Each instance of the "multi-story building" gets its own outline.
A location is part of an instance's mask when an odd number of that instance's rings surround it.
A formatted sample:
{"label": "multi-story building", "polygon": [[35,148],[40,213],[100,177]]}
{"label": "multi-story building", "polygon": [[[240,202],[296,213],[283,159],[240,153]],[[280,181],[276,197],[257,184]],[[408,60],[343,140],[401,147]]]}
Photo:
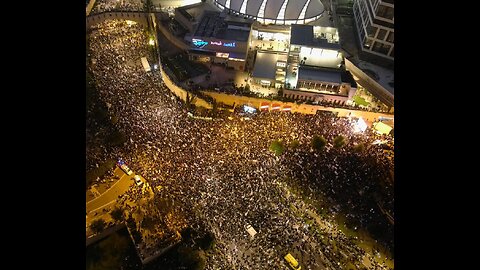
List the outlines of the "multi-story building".
{"label": "multi-story building", "polygon": [[362,51],[374,54],[394,61],[394,0],[354,0],[353,10],[357,32],[359,38]]}
{"label": "multi-story building", "polygon": [[338,32],[337,28],[306,25],[299,25],[295,24],[291,26],[291,33],[290,46],[288,54],[288,62],[286,83],[286,87],[283,92],[284,97],[318,102],[323,100],[343,103],[351,100],[355,93],[357,86],[350,72],[345,69],[343,56],[340,47]]}
{"label": "multi-story building", "polygon": [[205,3],[199,3],[191,5],[180,7],[175,10],[175,20],[187,29],[188,33],[184,37],[185,42],[190,45],[188,53],[191,60],[202,62],[221,63],[236,70],[243,71],[245,67],[245,63],[247,56],[247,51],[249,42],[251,27],[253,21],[235,17],[211,9],[218,9],[214,6],[210,6]]}

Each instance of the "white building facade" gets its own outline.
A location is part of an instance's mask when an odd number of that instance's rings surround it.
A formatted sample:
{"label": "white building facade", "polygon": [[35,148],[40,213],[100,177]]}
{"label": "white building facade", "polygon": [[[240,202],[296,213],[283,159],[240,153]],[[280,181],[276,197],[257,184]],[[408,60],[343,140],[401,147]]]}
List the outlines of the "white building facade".
{"label": "white building facade", "polygon": [[354,18],[356,23],[357,31],[362,51],[374,54],[383,57],[387,59],[394,60],[394,0],[355,0],[353,7]]}

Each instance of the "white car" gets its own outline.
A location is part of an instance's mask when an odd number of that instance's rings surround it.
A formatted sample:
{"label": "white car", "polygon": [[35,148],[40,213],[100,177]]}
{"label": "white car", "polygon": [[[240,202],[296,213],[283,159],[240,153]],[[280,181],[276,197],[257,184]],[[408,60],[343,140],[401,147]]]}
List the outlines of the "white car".
{"label": "white car", "polygon": [[143,182],[141,180],[140,176],[139,175],[135,175],[134,178],[134,180],[138,187],[139,186],[143,184]]}
{"label": "white car", "polygon": [[134,174],[132,173],[134,172],[125,165],[121,165],[121,169],[128,175]]}

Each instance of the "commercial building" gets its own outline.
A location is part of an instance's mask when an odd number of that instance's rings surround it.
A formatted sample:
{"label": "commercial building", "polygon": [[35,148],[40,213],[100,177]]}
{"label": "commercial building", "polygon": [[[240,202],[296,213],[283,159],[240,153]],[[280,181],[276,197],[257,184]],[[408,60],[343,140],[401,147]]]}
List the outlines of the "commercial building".
{"label": "commercial building", "polygon": [[394,60],[394,0],[354,0],[353,10],[357,32],[360,42],[360,47],[362,51],[374,54],[390,60]]}
{"label": "commercial building", "polygon": [[344,68],[344,61],[339,40],[338,32],[336,28],[306,25],[291,25],[291,32],[290,47],[289,49],[286,88],[283,92],[283,97],[313,101],[320,101],[324,100],[340,102],[345,102],[351,99],[355,93],[357,86],[351,74]]}
{"label": "commercial building", "polygon": [[247,18],[256,20],[263,24],[279,24],[283,25],[300,24],[306,24],[320,18],[324,13],[325,9],[320,0],[214,0],[214,4],[222,10],[225,10],[232,14],[238,15]]}
{"label": "commercial building", "polygon": [[184,39],[186,43],[190,44],[191,49],[188,50],[189,55],[192,60],[203,62],[222,63],[229,67],[242,71],[244,70],[250,36],[252,21],[241,18],[233,18],[222,12],[211,10],[206,3],[200,3],[195,5],[178,8],[175,13],[175,19],[190,31],[185,35]]}

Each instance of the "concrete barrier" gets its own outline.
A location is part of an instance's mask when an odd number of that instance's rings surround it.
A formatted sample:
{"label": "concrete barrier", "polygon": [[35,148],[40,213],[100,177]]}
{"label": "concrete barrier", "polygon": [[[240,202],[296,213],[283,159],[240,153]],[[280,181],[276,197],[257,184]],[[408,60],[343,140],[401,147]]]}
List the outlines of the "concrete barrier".
{"label": "concrete barrier", "polygon": [[[186,99],[188,91],[180,87],[173,82],[164,70],[161,64],[160,66],[160,71],[164,82],[171,92],[173,93],[183,101],[186,102]],[[197,96],[194,101],[194,105],[198,107],[198,106],[203,107],[207,109],[212,109],[212,105],[208,102],[201,98]]]}

